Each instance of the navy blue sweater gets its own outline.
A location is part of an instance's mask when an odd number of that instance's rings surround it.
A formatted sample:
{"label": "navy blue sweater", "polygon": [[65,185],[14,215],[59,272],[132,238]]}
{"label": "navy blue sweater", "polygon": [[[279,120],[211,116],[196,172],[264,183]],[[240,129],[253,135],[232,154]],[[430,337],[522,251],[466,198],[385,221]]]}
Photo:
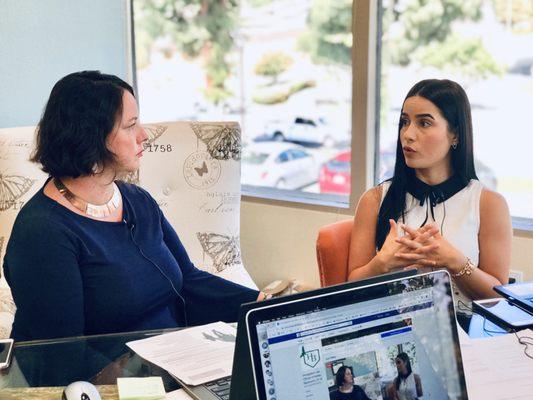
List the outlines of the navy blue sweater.
{"label": "navy blue sweater", "polygon": [[217,321],[236,321],[239,304],[256,300],[258,292],[233,283],[197,269],[191,262],[176,233],[163,215],[154,199],[142,188],[117,181],[123,200],[124,222],[102,222],[76,214],[44,195],[43,188],[30,199],[17,216],[7,248],[4,263],[5,276],[11,288],[17,309],[11,336],[18,341],[162,328],[199,324]]}

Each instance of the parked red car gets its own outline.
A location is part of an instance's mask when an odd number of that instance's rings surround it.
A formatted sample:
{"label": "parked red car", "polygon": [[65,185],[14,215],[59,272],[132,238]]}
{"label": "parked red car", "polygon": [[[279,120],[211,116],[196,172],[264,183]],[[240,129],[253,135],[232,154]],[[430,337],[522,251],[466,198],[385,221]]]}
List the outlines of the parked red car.
{"label": "parked red car", "polygon": [[319,174],[319,188],[321,193],[327,193],[350,194],[350,169],[351,153],[350,149],[345,151],[341,152],[331,159],[322,165]]}
{"label": "parked red car", "polygon": [[[319,187],[321,193],[330,193],[350,195],[350,172],[351,150],[344,150],[322,165],[319,175]],[[382,182],[392,176],[394,170],[395,154],[392,150],[380,151],[380,163],[379,176],[377,182]]]}
{"label": "parked red car", "polygon": [[[350,195],[350,170],[351,150],[344,150],[328,161],[321,166],[318,180],[320,193],[330,193]],[[388,149],[380,151],[379,160],[379,174],[377,182],[380,183],[392,177],[394,172],[395,156],[393,149]],[[474,159],[475,168],[479,180],[487,187],[492,190],[496,190],[497,186],[497,179],[492,170],[477,159]]]}

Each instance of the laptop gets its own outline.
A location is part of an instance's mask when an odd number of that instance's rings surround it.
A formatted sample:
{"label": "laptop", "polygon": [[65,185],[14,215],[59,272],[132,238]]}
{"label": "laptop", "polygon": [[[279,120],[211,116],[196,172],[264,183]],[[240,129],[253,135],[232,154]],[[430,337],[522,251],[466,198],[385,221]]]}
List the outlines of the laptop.
{"label": "laptop", "polygon": [[[259,302],[248,303],[241,305],[237,327],[236,340],[231,377],[227,377],[197,386],[190,386],[176,378],[182,387],[193,399],[200,400],[256,400],[256,393],[246,324],[245,320],[248,312],[260,308],[285,304],[306,299],[315,296],[326,295],[348,289],[375,284],[379,282],[410,277],[416,275],[416,270],[409,270],[327,287]],[[278,400],[283,399],[278,396]]]}
{"label": "laptop", "polygon": [[493,290],[502,295],[503,297],[507,298],[510,303],[515,305],[532,314],[533,314],[533,282],[522,282],[524,283],[519,283],[504,285],[494,286]]}
{"label": "laptop", "polygon": [[407,278],[402,278],[356,287],[337,286],[335,291],[327,293],[311,293],[307,296],[275,304],[268,304],[248,310],[245,319],[255,387],[255,396],[258,400],[319,399],[337,398],[339,387],[336,383],[337,372],[341,380],[347,368],[352,371],[355,383],[370,399],[385,399],[389,395],[398,373],[395,361],[407,356],[414,376],[411,386],[415,390],[415,380],[419,380],[424,398],[447,399],[468,399],[462,363],[449,275],[446,271],[436,271]]}

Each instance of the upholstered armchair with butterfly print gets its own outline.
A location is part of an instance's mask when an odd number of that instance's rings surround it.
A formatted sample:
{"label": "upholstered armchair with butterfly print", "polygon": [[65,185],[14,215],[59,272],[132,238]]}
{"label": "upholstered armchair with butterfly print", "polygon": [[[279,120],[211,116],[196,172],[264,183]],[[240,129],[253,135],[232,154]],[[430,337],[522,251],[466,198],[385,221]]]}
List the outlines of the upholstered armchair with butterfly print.
{"label": "upholstered armchair with butterfly print", "polygon": [[241,258],[239,234],[240,230],[240,178],[241,132],[239,125],[233,122],[182,122],[176,122],[145,125],[149,138],[146,145],[138,177],[132,177],[156,199],[168,220],[175,229],[184,245],[193,263],[199,268],[252,288],[256,287],[243,265]]}
{"label": "upholstered armchair with butterfly print", "polygon": [[[21,208],[29,198],[43,186],[47,176],[39,169],[38,165],[28,161],[33,147],[35,127],[20,127],[18,128],[0,129],[0,264],[2,265],[7,243],[16,217]],[[10,290],[3,274],[4,269],[0,268],[0,325],[0,338],[9,337],[15,311],[15,307]]]}
{"label": "upholstered armchair with butterfly print", "polygon": [[[186,122],[170,122],[144,125],[149,136],[139,171],[128,176],[126,180],[141,186],[148,190],[157,201],[164,213],[179,235],[193,263],[200,268],[250,287],[256,287],[243,265],[241,259],[239,235],[240,225],[240,171],[241,137],[238,123]],[[46,176],[35,163],[28,161],[33,147],[35,127],[0,129],[0,265],[2,265],[6,246],[18,211],[31,196],[44,185]],[[7,283],[2,275],[0,279],[0,338],[9,336],[14,315],[16,309]]]}

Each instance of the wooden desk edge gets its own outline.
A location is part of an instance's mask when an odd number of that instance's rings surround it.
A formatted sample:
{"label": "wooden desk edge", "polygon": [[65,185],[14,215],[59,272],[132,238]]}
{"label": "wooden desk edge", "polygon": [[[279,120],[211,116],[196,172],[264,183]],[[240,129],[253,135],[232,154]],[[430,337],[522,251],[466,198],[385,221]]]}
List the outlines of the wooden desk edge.
{"label": "wooden desk edge", "polygon": [[[64,387],[38,387],[34,388],[4,388],[0,389],[2,394],[1,399],[4,400],[60,400]],[[103,400],[119,400],[117,385],[99,385],[97,387],[102,399]]]}

